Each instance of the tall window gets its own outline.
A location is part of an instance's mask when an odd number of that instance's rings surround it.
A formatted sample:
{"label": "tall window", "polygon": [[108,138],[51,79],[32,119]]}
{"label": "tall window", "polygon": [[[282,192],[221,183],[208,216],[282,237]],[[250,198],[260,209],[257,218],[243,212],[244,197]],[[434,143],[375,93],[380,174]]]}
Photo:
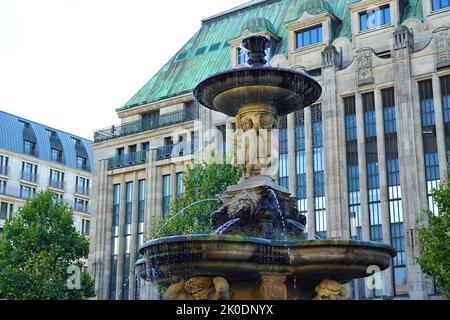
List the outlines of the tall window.
{"label": "tall window", "polygon": [[77,211],[85,213],[88,213],[89,211],[89,200],[85,199],[77,198],[75,198],[75,205],[74,209]]}
{"label": "tall window", "polygon": [[36,188],[24,185],[20,185],[20,197],[23,199],[28,199],[34,196],[36,192]]}
{"label": "tall window", "polygon": [[82,219],[82,228],[81,233],[86,236],[89,236],[90,232],[90,221],[86,219]]}
{"label": "tall window", "polygon": [[437,10],[445,8],[450,6],[450,1],[448,0],[432,0],[432,10]]}
{"label": "tall window", "polygon": [[77,167],[78,169],[87,170],[88,168],[88,159],[85,157],[81,156],[77,156]]}
{"label": "tall window", "polygon": [[360,208],[361,210],[360,189],[358,157],[357,135],[356,116],[356,111],[355,96],[344,98],[345,125],[346,137],[347,171],[348,187],[350,230],[350,237],[353,239],[362,240],[362,222]]}
{"label": "tall window", "polygon": [[444,123],[445,139],[447,158],[448,168],[450,168],[450,75],[445,76],[440,78],[441,95],[443,111]]}
{"label": "tall window", "polygon": [[110,300],[116,300],[117,287],[116,283],[117,271],[117,263],[119,248],[119,230],[120,210],[121,188],[121,184],[115,184],[113,188],[114,191],[113,196],[113,207],[112,240],[112,253],[110,279]]}
{"label": "tall window", "polygon": [[3,202],[1,202],[0,205],[0,220],[4,220],[12,218],[14,205],[9,203]]}
{"label": "tall window", "polygon": [[49,185],[54,188],[61,189],[65,188],[64,187],[64,173],[58,170],[52,169],[50,169],[50,174]]}
{"label": "tall window", "polygon": [[279,185],[287,189],[289,188],[288,167],[288,142],[287,119],[287,115],[280,118],[279,144],[280,150],[280,157],[279,180]]}
{"label": "tall window", "polygon": [[315,223],[316,230],[315,231],[317,235],[323,238],[327,237],[326,207],[325,198],[324,164],[323,132],[322,121],[322,110],[321,105],[316,105],[311,107],[312,133],[313,155],[314,201]]}
{"label": "tall window", "polygon": [[143,180],[139,180],[139,184],[138,207],[138,238],[137,236],[138,242],[138,248],[143,244],[144,240],[144,230],[145,208],[145,199],[146,185],[146,181],[144,178]]}
{"label": "tall window", "polygon": [[88,178],[80,177],[82,176],[77,176],[76,179],[76,193],[88,196],[90,193],[89,184],[90,186],[90,181]]}
{"label": "tall window", "polygon": [[22,173],[21,178],[24,180],[35,183],[37,182],[37,165],[23,161],[22,164]]}
{"label": "tall window", "polygon": [[402,207],[402,198],[400,178],[400,167],[398,151],[398,142],[396,126],[395,96],[393,88],[382,90],[382,97],[384,121],[384,134],[386,154],[388,188],[390,223],[392,245],[397,249],[397,256],[393,259],[394,285],[396,295],[407,294],[406,268],[406,259],[404,239],[404,223]]}
{"label": "tall window", "polygon": [[180,172],[176,174],[176,183],[177,195],[183,195],[184,193],[184,173],[182,172]]}
{"label": "tall window", "polygon": [[366,155],[367,185],[368,189],[368,198],[370,226],[370,239],[373,241],[383,242],[382,231],[382,218],[381,211],[379,178],[378,161],[378,156],[376,130],[375,109],[374,94],[372,93],[362,94],[362,98],[364,117],[364,124]]}
{"label": "tall window", "polygon": [[129,293],[129,277],[130,273],[131,235],[132,216],[133,204],[133,196],[134,186],[133,182],[126,182],[126,193],[125,216],[124,243],[124,247],[123,273],[122,277],[123,281],[122,286],[122,299],[127,301]]}
{"label": "tall window", "polygon": [[30,155],[35,156],[36,154],[36,143],[31,141],[25,140],[23,142],[23,147],[24,153]]}
{"label": "tall window", "polygon": [[307,167],[306,159],[305,136],[305,132],[304,109],[295,112],[295,123],[296,125],[295,130],[296,152],[296,162],[297,184],[298,209],[301,214],[306,215],[307,213],[307,195],[306,172],[306,165]]}
{"label": "tall window", "polygon": [[62,163],[63,162],[63,158],[62,157],[63,151],[55,148],[51,148],[51,161],[56,162]]}
{"label": "tall window", "polygon": [[296,33],[296,48],[301,48],[318,43],[322,43],[323,41],[323,32],[322,25],[318,25],[310,28],[304,29],[297,32]]}
{"label": "tall window", "polygon": [[390,9],[389,5],[387,5],[370,11],[359,13],[360,23],[360,30],[363,31],[371,29],[374,29],[379,26],[391,24],[391,20]]}
{"label": "tall window", "polygon": [[0,175],[7,175],[8,173],[7,168],[8,170],[8,157],[3,155],[0,155]]}
{"label": "tall window", "polygon": [[163,216],[166,216],[169,212],[170,208],[171,188],[171,176],[169,175],[163,175],[163,186],[162,205],[162,210]]}
{"label": "tall window", "polygon": [[437,187],[440,181],[439,162],[435,121],[433,93],[432,84],[432,80],[427,80],[419,82],[419,91],[422,126],[422,133],[424,150],[425,174],[429,207],[432,212],[437,213],[438,211],[437,207],[433,201],[432,192],[433,188]]}

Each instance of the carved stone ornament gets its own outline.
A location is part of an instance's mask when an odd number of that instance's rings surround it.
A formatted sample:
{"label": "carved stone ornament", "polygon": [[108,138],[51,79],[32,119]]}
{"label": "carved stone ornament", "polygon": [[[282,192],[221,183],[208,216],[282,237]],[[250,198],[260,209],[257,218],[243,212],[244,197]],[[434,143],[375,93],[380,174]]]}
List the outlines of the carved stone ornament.
{"label": "carved stone ornament", "polygon": [[348,300],[348,295],[347,290],[339,283],[335,281],[326,279],[317,285],[315,290],[317,295],[312,300]]}
{"label": "carved stone ornament", "polygon": [[363,49],[358,50],[356,60],[357,58],[358,78],[358,85],[360,85],[369,84],[374,82],[373,74],[372,57],[373,50],[370,48],[363,48]]}
{"label": "carved stone ornament", "polygon": [[166,292],[163,297],[163,300],[229,300],[229,284],[223,277],[215,277],[199,276],[186,281],[183,280],[171,286]]}
{"label": "carved stone ornament", "polygon": [[450,32],[448,28],[441,28],[434,31],[434,36],[436,48],[436,67],[437,69],[445,67],[450,66]]}

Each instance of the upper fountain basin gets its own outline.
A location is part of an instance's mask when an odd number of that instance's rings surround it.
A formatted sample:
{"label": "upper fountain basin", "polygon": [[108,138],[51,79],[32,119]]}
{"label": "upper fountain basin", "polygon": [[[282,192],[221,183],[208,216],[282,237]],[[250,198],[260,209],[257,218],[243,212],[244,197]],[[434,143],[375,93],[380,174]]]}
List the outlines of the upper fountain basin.
{"label": "upper fountain basin", "polygon": [[199,103],[208,108],[225,114],[229,116],[236,116],[240,108],[247,105],[254,105],[258,104],[269,105],[276,108],[280,116],[285,115],[308,106],[315,102],[320,98],[322,91],[321,86],[313,79],[306,74],[297,71],[285,69],[269,67],[245,67],[231,70],[214,75],[201,82],[194,90],[194,96]]}

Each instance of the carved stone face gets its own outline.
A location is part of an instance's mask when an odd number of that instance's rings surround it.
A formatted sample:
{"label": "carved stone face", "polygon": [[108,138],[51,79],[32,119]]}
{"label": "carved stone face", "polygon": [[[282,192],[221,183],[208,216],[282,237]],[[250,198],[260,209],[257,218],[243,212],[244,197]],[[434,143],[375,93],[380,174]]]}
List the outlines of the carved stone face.
{"label": "carved stone face", "polygon": [[269,115],[261,115],[259,120],[260,122],[260,127],[261,129],[265,129],[270,130],[274,128],[274,122],[275,122],[273,117]]}
{"label": "carved stone face", "polygon": [[253,121],[249,118],[247,117],[243,117],[241,121],[241,127],[244,132],[245,132],[253,128]]}

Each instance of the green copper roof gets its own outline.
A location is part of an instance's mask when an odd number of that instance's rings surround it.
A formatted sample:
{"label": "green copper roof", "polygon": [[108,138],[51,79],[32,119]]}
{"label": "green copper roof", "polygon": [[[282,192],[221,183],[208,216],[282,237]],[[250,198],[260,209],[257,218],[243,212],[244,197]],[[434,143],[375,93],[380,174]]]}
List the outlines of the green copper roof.
{"label": "green copper roof", "polygon": [[[178,53],[149,80],[124,106],[115,110],[120,112],[131,108],[191,92],[199,82],[211,75],[230,68],[230,49],[227,41],[240,37],[245,27],[249,27],[251,32],[266,30],[270,31],[282,39],[273,49],[272,55],[281,54],[287,55],[287,31],[284,25],[288,22],[296,20],[306,11],[311,14],[330,12],[342,22],[334,30],[332,38],[344,37],[351,39],[350,13],[346,5],[360,1],[356,0],[273,0],[260,1],[255,0],[236,8],[204,20],[201,28],[182,48]],[[422,0],[400,0],[402,21],[414,17],[422,19]]]}
{"label": "green copper roof", "polygon": [[269,31],[273,34],[275,34],[274,28],[271,21],[268,19],[260,17],[256,17],[248,20],[244,25],[242,31],[243,33],[246,29],[247,30],[252,33],[262,32],[265,31]]}

